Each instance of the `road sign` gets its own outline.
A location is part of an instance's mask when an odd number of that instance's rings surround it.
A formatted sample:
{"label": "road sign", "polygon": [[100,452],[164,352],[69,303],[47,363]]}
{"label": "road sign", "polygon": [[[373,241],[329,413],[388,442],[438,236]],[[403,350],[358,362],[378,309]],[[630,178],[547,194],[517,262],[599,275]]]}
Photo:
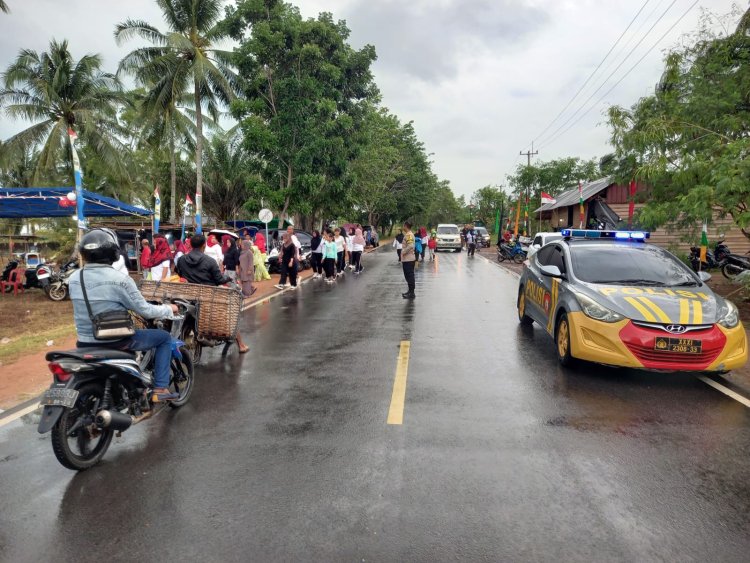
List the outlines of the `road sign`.
{"label": "road sign", "polygon": [[258,217],[261,222],[266,223],[270,223],[273,219],[273,214],[271,210],[265,208],[260,210]]}

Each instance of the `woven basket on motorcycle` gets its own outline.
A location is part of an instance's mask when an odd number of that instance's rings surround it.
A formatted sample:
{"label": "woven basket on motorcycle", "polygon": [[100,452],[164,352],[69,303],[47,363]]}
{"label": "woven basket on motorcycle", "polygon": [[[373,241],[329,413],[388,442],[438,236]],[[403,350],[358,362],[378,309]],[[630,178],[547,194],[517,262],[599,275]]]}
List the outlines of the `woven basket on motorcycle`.
{"label": "woven basket on motorcycle", "polygon": [[197,329],[199,338],[227,339],[235,337],[238,328],[240,315],[243,298],[240,290],[226,287],[220,287],[186,283],[166,282],[158,282],[151,280],[142,280],[139,285],[141,293],[146,300],[160,302],[166,299],[181,299],[196,302]]}

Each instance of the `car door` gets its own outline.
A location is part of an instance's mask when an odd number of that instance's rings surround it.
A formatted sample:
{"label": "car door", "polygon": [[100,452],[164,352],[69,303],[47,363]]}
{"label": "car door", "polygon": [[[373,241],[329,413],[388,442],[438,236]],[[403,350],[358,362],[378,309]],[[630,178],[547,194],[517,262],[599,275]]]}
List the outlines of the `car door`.
{"label": "car door", "polygon": [[543,326],[547,326],[548,316],[548,306],[545,310],[545,303],[550,303],[550,287],[549,278],[541,274],[540,267],[544,265],[550,265],[552,258],[552,247],[543,247],[537,252],[530,261],[528,269],[528,275],[524,289],[526,301],[527,314]]}
{"label": "car door", "polygon": [[[542,284],[544,288],[544,294],[542,298],[541,312],[546,322],[545,328],[551,335],[554,328],[554,319],[559,299],[560,287],[562,279],[546,276],[542,276]],[[542,248],[544,252],[545,265],[557,267],[563,276],[566,276],[568,271],[567,264],[565,257],[565,252],[561,244],[549,243]]]}

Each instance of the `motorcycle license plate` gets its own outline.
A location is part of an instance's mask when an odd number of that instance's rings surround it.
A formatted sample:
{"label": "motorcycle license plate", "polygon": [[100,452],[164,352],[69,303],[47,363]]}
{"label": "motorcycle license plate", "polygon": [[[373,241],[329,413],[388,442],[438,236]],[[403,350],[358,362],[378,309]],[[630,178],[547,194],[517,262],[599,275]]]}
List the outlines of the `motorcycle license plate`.
{"label": "motorcycle license plate", "polygon": [[36,276],[38,280],[42,280],[46,279],[50,277],[50,274],[48,273],[40,273]]}
{"label": "motorcycle license plate", "polygon": [[50,388],[44,394],[40,402],[41,406],[61,406],[67,408],[71,408],[74,406],[79,394],[79,390],[60,388]]}
{"label": "motorcycle license plate", "polygon": [[702,354],[702,340],[673,338],[657,337],[655,340],[654,349],[659,352],[665,352],[691,354]]}

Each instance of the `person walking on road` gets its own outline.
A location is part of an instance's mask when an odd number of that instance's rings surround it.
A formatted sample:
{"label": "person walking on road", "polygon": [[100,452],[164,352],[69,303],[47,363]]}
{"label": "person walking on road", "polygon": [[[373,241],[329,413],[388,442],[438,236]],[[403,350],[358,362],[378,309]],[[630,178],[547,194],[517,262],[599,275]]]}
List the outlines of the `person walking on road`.
{"label": "person walking on road", "polygon": [[293,242],[292,235],[286,232],[282,235],[282,245],[279,257],[281,269],[280,283],[275,286],[279,289],[287,288],[292,289],[297,289],[297,272],[299,260],[299,254],[297,246]]}
{"label": "person walking on road", "polygon": [[334,233],[330,229],[326,231],[323,250],[323,265],[326,277],[326,282],[331,283],[336,282],[335,265],[337,258],[337,249],[334,237]]}
{"label": "person walking on road", "polygon": [[429,254],[431,261],[435,261],[435,256],[437,245],[437,237],[435,233],[433,233],[428,240],[428,244]]}
{"label": "person walking on road", "polygon": [[354,235],[351,239],[351,255],[352,257],[351,262],[354,269],[354,273],[357,274],[361,273],[364,269],[361,263],[362,256],[365,246],[365,240],[361,229],[357,228],[354,233]]}
{"label": "person walking on road", "polygon": [[223,263],[225,274],[235,282],[237,279],[237,267],[239,263],[240,251],[236,242],[230,235],[224,235],[222,239]]}
{"label": "person walking on road", "polygon": [[313,279],[320,279],[323,274],[323,260],[324,240],[321,234],[318,230],[313,230],[311,242],[311,254],[312,268],[314,273],[313,275]]}
{"label": "person walking on road", "polygon": [[401,260],[405,281],[406,279],[408,291],[401,296],[406,299],[415,299],[415,276],[414,271],[416,258],[415,237],[411,230],[411,223],[405,222],[403,226],[404,237],[403,242],[403,246],[401,256]]}
{"label": "person walking on road", "polygon": [[205,253],[208,256],[214,259],[219,267],[220,271],[222,271],[223,265],[223,253],[215,235],[209,234],[207,239]]}
{"label": "person walking on road", "polygon": [[473,230],[467,229],[466,236],[467,249],[468,255],[473,257],[476,249],[475,236]]}
{"label": "person walking on road", "polygon": [[239,255],[237,272],[244,297],[250,297],[257,289],[252,284],[254,277],[254,254],[252,240],[242,240],[241,245],[242,250]]}
{"label": "person walking on road", "polygon": [[145,280],[150,278],[151,257],[152,253],[148,239],[144,238],[141,242],[141,254],[140,259],[142,274],[142,278]]}
{"label": "person walking on road", "polygon": [[344,270],[345,262],[344,258],[346,250],[346,239],[342,235],[342,231],[337,227],[334,231],[334,241],[336,244],[337,257],[336,264],[337,276],[344,275]]}
{"label": "person walking on road", "polygon": [[398,233],[394,239],[392,246],[396,249],[398,262],[401,262],[401,259],[403,244],[404,235],[402,229],[399,229]]}

